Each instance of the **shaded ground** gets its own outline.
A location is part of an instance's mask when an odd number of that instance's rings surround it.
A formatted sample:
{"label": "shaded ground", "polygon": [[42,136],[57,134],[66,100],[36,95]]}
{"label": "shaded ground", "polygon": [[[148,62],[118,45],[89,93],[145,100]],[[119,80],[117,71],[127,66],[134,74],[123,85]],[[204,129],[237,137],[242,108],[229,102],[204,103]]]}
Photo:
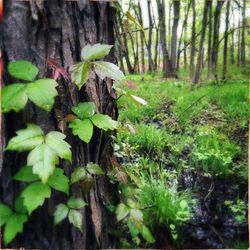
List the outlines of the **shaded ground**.
{"label": "shaded ground", "polygon": [[[136,94],[149,102],[147,107],[136,106],[121,97],[119,105],[124,108],[120,113],[120,119],[126,126],[127,122],[136,131],[122,130],[118,133],[117,144],[118,148],[116,152],[120,163],[124,168],[130,179],[127,185],[137,185],[131,176],[136,176],[138,181],[149,183],[157,181],[164,184],[167,190],[174,186],[180,193],[187,192],[191,196],[184,199],[189,205],[192,215],[188,220],[173,220],[167,217],[167,210],[171,208],[171,204],[165,207],[163,211],[156,211],[161,206],[155,206],[154,213],[157,212],[157,217],[166,219],[152,222],[147,220],[147,208],[143,210],[144,222],[150,229],[157,242],[155,247],[168,248],[172,247],[189,248],[247,248],[247,121],[248,117],[247,82],[235,83],[228,83],[220,86],[216,85],[210,85],[191,90],[187,83],[176,81],[165,81],[157,77],[145,76],[143,80],[138,76],[131,76],[132,80],[136,82],[137,86]],[[130,246],[150,247],[141,240],[139,243],[127,236],[126,240]],[[139,188],[143,194],[145,184],[141,184]],[[143,203],[140,194],[137,198],[139,203]],[[171,228],[174,223],[174,233]],[[162,238],[162,234],[168,235]],[[178,236],[176,239],[175,232]]]}

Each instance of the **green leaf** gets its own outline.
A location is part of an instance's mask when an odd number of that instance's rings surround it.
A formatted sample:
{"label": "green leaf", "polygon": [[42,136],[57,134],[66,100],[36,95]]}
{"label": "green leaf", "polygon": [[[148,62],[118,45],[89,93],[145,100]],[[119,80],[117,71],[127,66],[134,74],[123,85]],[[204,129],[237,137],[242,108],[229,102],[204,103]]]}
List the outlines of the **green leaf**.
{"label": "green leaf", "polygon": [[41,79],[39,80],[38,80],[33,83],[28,84],[27,91],[29,99],[33,102],[38,106],[46,111],[50,112],[54,104],[54,97],[58,95],[56,88],[57,84],[58,85],[56,81],[52,79]]}
{"label": "green leaf", "polygon": [[92,102],[83,102],[85,103],[80,103],[76,106],[72,108],[72,111],[81,119],[89,118],[90,117],[94,115],[95,113],[95,104]]}
{"label": "green leaf", "polygon": [[90,62],[80,62],[82,63],[78,63],[72,66],[70,70],[71,72],[71,74],[72,82],[76,84],[79,90],[80,90],[82,86],[86,83],[90,76],[92,68],[92,66]]}
{"label": "green leaf", "polygon": [[63,140],[67,137],[65,135],[61,133],[56,131],[51,131],[53,132],[50,132],[46,135],[45,140],[46,144],[51,148],[58,154],[60,158],[68,160],[71,162],[72,160],[72,154],[70,148],[71,148],[70,144]]}
{"label": "green leaf", "polygon": [[29,81],[33,81],[36,77],[39,71],[37,67],[32,64],[31,62],[23,60],[19,60],[17,61],[13,61],[9,63],[8,68],[9,74],[17,79]]}
{"label": "green leaf", "polygon": [[119,67],[114,64],[109,62],[99,61],[98,62],[94,62],[95,70],[96,74],[102,79],[106,78],[106,77],[118,82],[123,80],[125,77],[123,73],[119,68]]}
{"label": "green leaf", "polygon": [[145,240],[150,243],[152,244],[156,241],[155,240],[149,229],[144,225],[142,225],[140,232]]}
{"label": "green leaf", "polygon": [[24,214],[28,212],[28,211],[25,205],[24,204],[24,200],[22,196],[20,195],[16,198],[15,203],[15,211],[18,213],[22,213]]}
{"label": "green leaf", "polygon": [[104,130],[105,131],[109,130],[107,129],[113,130],[117,128],[118,124],[118,122],[114,120],[112,120],[112,118],[107,115],[99,114],[95,114],[94,116],[90,118],[94,125],[99,128]]}
{"label": "green leaf", "polygon": [[188,208],[188,204],[186,200],[181,200],[179,206],[180,204],[181,209],[184,210],[187,208]]}
{"label": "green leaf", "polygon": [[6,223],[13,213],[13,212],[7,205],[0,203],[0,226],[4,225]]}
{"label": "green leaf", "polygon": [[137,220],[138,221],[143,221],[143,214],[141,210],[137,209],[131,209],[130,212],[130,216]]}
{"label": "green leaf", "polygon": [[82,216],[80,212],[76,210],[72,209],[69,212],[68,216],[70,223],[71,223],[82,232]]}
{"label": "green leaf", "polygon": [[32,167],[30,166],[24,166],[14,175],[13,179],[17,181],[30,182],[32,182],[37,180],[40,178],[37,175],[33,174],[32,169]]}
{"label": "green leaf", "polygon": [[127,19],[134,23],[140,30],[144,32],[144,29],[143,28],[138,22],[131,14],[128,10],[126,13],[126,15]]}
{"label": "green leaf", "polygon": [[16,132],[17,134],[17,136],[13,137],[9,142],[6,148],[6,150],[18,151],[20,152],[25,151],[29,151],[33,149],[38,145],[42,143],[44,139],[44,135],[43,132],[39,126],[32,124],[28,124],[26,129],[23,129]]}
{"label": "green leaf", "polygon": [[75,168],[71,175],[71,184],[75,183],[82,179],[85,175],[86,177],[86,172],[85,168],[81,167],[76,167],[78,168]]}
{"label": "green leaf", "polygon": [[88,194],[92,187],[94,183],[93,177],[90,175],[88,174],[84,176],[81,181],[82,187],[82,191],[83,189],[84,194]]}
{"label": "green leaf", "polygon": [[59,159],[57,153],[47,145],[45,144],[41,144],[31,151],[28,156],[27,165],[31,165],[33,168],[33,173],[38,175],[41,179],[43,183],[46,183],[50,175],[54,172],[55,166],[59,163]]}
{"label": "green leaf", "polygon": [[81,52],[81,56],[85,61],[98,59],[102,58],[107,55],[108,55],[110,51],[113,46],[111,45],[109,45],[97,43],[98,44],[91,45],[87,45],[83,48]]}
{"label": "green leaf", "polygon": [[87,143],[89,143],[92,137],[93,133],[93,126],[92,122],[88,119],[83,120],[75,119],[74,121],[69,124],[69,128],[72,128],[72,132],[73,134],[78,136],[81,140]]}
{"label": "green leaf", "polygon": [[59,168],[55,168],[55,169],[53,173],[49,178],[47,182],[48,185],[58,191],[60,191],[66,193],[68,196],[69,192],[69,181],[68,177],[63,174],[64,173],[63,169]]}
{"label": "green leaf", "polygon": [[23,197],[24,201],[24,205],[25,205],[27,209],[29,214],[33,213],[31,212],[33,211],[44,203],[45,199],[46,198],[50,198],[51,194],[51,188],[47,185],[42,184],[44,183],[39,182],[35,182],[26,187],[23,191],[21,195]]}
{"label": "green leaf", "polygon": [[57,205],[56,209],[54,213],[54,223],[55,225],[59,223],[67,217],[69,210],[68,206],[64,204],[60,203],[62,204]]}
{"label": "green leaf", "polygon": [[79,209],[82,208],[88,204],[86,203],[81,199],[79,198],[70,197],[68,201],[67,200],[67,205],[71,208],[75,209]]}
{"label": "green leaf", "polygon": [[88,173],[97,175],[101,175],[105,173],[104,172],[99,165],[95,164],[91,162],[89,162],[86,167],[86,168],[88,172]]}
{"label": "green leaf", "polygon": [[139,234],[138,225],[137,226],[138,222],[134,221],[134,220],[129,218],[127,221],[127,225],[129,229],[130,233],[132,237],[133,238],[134,238]]}
{"label": "green leaf", "polygon": [[23,84],[20,84],[16,83],[18,84],[13,84],[6,86],[2,88],[2,109],[3,113],[10,112],[8,111],[13,110],[17,112],[24,108],[28,100],[27,93],[27,85]]}
{"label": "green leaf", "polygon": [[28,219],[27,215],[25,214],[20,214],[16,213],[18,214],[13,214],[7,222],[4,229],[4,241],[5,245],[7,245],[15,238],[17,234],[22,232],[23,230],[23,225]]}
{"label": "green leaf", "polygon": [[129,213],[129,209],[125,204],[121,203],[117,206],[116,210],[115,214],[116,213],[117,222],[118,221],[120,221],[124,219]]}

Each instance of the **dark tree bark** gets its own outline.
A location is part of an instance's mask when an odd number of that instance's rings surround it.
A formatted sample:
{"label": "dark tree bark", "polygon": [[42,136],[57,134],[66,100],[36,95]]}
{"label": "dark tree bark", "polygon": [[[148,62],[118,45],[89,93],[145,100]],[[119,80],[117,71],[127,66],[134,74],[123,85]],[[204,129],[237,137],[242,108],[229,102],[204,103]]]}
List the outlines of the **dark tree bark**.
{"label": "dark tree bark", "polygon": [[226,10],[225,27],[225,36],[224,41],[223,58],[223,64],[222,79],[224,80],[226,79],[227,69],[227,59],[228,43],[228,37],[229,21],[229,16],[230,4],[230,0],[227,1]]}
{"label": "dark tree bark", "polygon": [[171,44],[171,55],[170,59],[174,75],[176,72],[176,68],[177,50],[177,32],[179,20],[180,14],[180,0],[174,0],[173,2],[173,6],[174,16],[172,29]]}
{"label": "dark tree bark", "polygon": [[220,22],[221,10],[225,0],[217,0],[217,3],[214,15],[214,28],[213,37],[212,54],[211,60],[212,66],[212,71],[215,78],[215,79],[219,78],[217,76],[217,65],[219,46],[219,38]]}
{"label": "dark tree bark", "polygon": [[242,15],[242,24],[243,28],[242,26],[241,39],[241,64],[243,64],[244,65],[246,61],[245,50],[245,38],[246,22],[247,22],[246,19],[246,0],[243,0]]}
{"label": "dark tree bark", "polygon": [[191,3],[192,9],[192,28],[191,43],[190,60],[190,79],[193,79],[194,73],[194,67],[195,51],[196,35],[196,13],[195,4],[196,6],[195,0],[191,0],[192,4]]}
{"label": "dark tree bark", "polygon": [[[1,46],[6,73],[6,64],[12,60],[23,59],[31,61],[40,69],[39,77],[48,76],[44,67],[47,58],[51,57],[55,59],[66,69],[75,62],[80,60],[80,49],[87,44],[99,42],[109,44],[114,44],[112,13],[109,3],[96,3],[88,1],[70,2],[59,1],[45,1],[38,5],[26,2],[5,1],[4,22],[1,28]],[[50,200],[46,201],[43,207],[33,212],[29,222],[25,224],[24,230],[10,246],[14,248],[56,249],[83,249],[106,248],[113,247],[112,238],[108,233],[108,228],[111,221],[107,212],[105,205],[109,203],[110,196],[114,191],[110,192],[107,177],[97,177],[94,182],[94,188],[85,198],[89,205],[81,210],[83,217],[83,233],[77,230],[66,221],[54,228],[52,215],[56,204],[65,201],[66,197],[55,192]],[[111,88],[112,82],[108,80],[102,81],[93,73],[83,89],[79,93],[70,81],[59,80],[58,96],[54,107],[65,115],[69,113],[72,106],[81,101],[94,101],[98,112],[109,114],[115,119],[118,115],[114,99],[115,95]],[[89,160],[98,163],[105,169],[109,166],[111,151],[110,138],[99,130],[95,130],[91,143],[87,145],[74,136],[67,130],[67,140],[72,146],[73,164],[63,162],[61,165],[68,175],[76,166],[84,166]],[[43,111],[30,103],[23,111],[17,114],[10,113],[4,117],[4,133],[6,142],[15,135],[15,131],[26,127],[26,123],[31,122],[40,125],[45,132],[58,129],[54,111],[50,113]],[[11,176],[15,174],[20,167],[26,163],[26,158],[24,154],[0,152],[4,162],[1,174],[0,190],[1,201],[11,205],[22,188],[21,184],[11,180]],[[72,191],[75,196],[84,197],[80,187],[73,187]],[[4,84],[10,84],[11,80],[5,72],[4,77]],[[106,59],[115,62],[114,54]]]}
{"label": "dark tree bark", "polygon": [[163,58],[163,73],[164,77],[170,77],[174,76],[173,71],[173,67],[172,69],[171,63],[169,59],[169,54],[167,49],[166,36],[166,32],[165,13],[165,1],[163,0],[157,0],[157,4],[159,19],[160,38],[161,47]]}
{"label": "dark tree bark", "polygon": [[204,43],[206,31],[207,22],[208,12],[209,8],[212,3],[212,1],[210,0],[206,0],[204,4],[203,18],[202,21],[202,31],[200,40],[198,56],[197,61],[193,83],[196,84],[199,82],[201,74],[203,57],[204,47]]}

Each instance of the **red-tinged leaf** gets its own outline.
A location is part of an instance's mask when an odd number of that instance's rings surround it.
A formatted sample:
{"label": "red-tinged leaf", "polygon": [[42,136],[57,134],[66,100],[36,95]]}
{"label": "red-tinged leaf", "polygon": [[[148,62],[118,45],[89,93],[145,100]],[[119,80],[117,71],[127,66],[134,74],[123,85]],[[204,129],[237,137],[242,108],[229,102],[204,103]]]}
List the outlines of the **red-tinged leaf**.
{"label": "red-tinged leaf", "polygon": [[127,80],[127,84],[130,89],[134,89],[134,90],[138,88],[138,87],[135,83],[135,82],[131,80]]}
{"label": "red-tinged leaf", "polygon": [[57,80],[59,78],[60,74],[60,73],[56,68],[53,72],[52,76],[54,80]]}
{"label": "red-tinged leaf", "polygon": [[46,67],[50,67],[52,70],[52,75],[54,80],[57,80],[60,75],[66,80],[70,80],[69,75],[63,67],[59,66],[59,64],[56,60],[52,58],[48,58],[46,62]]}
{"label": "red-tinged leaf", "polygon": [[65,120],[63,120],[59,122],[58,125],[57,124],[59,130],[63,133],[64,133],[67,128],[67,124]]}
{"label": "red-tinged leaf", "polygon": [[75,120],[76,119],[78,118],[76,116],[72,114],[69,114],[63,119],[67,122],[71,122]]}

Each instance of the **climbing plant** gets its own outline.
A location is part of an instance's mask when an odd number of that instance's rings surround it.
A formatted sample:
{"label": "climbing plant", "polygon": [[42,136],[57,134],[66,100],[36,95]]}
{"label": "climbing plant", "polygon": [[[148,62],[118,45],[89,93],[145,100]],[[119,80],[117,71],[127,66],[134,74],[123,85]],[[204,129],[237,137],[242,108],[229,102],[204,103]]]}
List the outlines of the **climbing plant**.
{"label": "climbing plant", "polygon": [[[71,186],[78,182],[82,183],[84,194],[88,193],[92,187],[93,181],[93,175],[101,175],[105,173],[100,166],[94,163],[90,162],[85,166],[76,167],[71,174],[70,178],[64,174],[64,170],[59,166],[61,160],[66,160],[72,163],[72,158],[71,145],[65,141],[66,137],[63,133],[56,131],[51,131],[45,135],[43,131],[38,125],[29,123],[26,128],[16,131],[17,135],[10,139],[5,149],[6,151],[28,152],[27,161],[26,165],[21,167],[17,173],[13,176],[13,180],[26,183],[24,188],[15,200],[13,208],[0,202],[0,226],[4,226],[4,243],[7,245],[15,238],[17,234],[22,232],[24,223],[28,221],[28,219],[32,212],[44,204],[45,200],[51,197],[52,190],[63,192],[68,198],[67,203],[61,203],[57,205],[54,213],[54,224],[56,225],[68,217],[69,222],[82,232],[82,214],[77,210],[84,207],[88,204],[79,197],[74,197],[71,193]],[[54,97],[58,95],[56,88],[58,84],[55,80],[49,78],[41,79],[36,79],[39,71],[37,67],[30,62],[21,60],[10,62],[8,66],[8,71],[11,77],[15,79],[17,83],[10,84],[2,88],[2,111],[6,113],[13,110],[17,112],[23,109],[29,100],[42,109],[49,112],[52,110],[54,103]],[[87,81],[93,71],[102,79],[107,77],[119,83],[125,79],[124,75],[115,64],[108,62],[96,60],[105,57],[113,46],[104,44],[86,45],[81,52],[82,62],[77,63],[71,67],[71,78],[80,90]],[[82,102],[71,109],[74,114],[68,114],[66,118],[68,122],[73,134],[78,136],[84,143],[89,143],[92,137],[94,126],[105,131],[110,130],[115,130],[119,124],[107,115],[98,113],[93,102]]]}

